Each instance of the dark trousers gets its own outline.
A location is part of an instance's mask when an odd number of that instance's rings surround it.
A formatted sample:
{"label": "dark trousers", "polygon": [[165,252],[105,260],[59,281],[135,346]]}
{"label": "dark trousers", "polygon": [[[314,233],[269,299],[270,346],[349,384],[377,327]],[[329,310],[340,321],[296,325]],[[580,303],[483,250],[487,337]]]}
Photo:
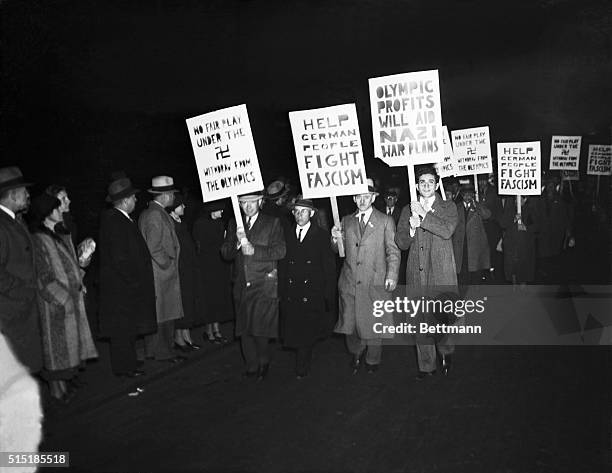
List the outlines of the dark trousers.
{"label": "dark trousers", "polygon": [[151,335],[145,336],[145,357],[151,357],[157,360],[166,360],[175,357],[174,348],[174,320],[164,322],[159,322],[157,332]]}
{"label": "dark trousers", "polygon": [[259,366],[263,366],[269,363],[270,360],[269,337],[257,337],[245,334],[241,335],[241,344],[243,355],[244,356],[248,372],[256,372]]}
{"label": "dark trousers", "polygon": [[114,335],[110,338],[110,353],[112,370],[115,375],[126,374],[136,369],[138,364],[137,359],[137,355],[135,346],[136,336],[132,334],[122,334]]}
{"label": "dark trousers", "polygon": [[301,375],[305,375],[309,372],[313,349],[313,345],[307,345],[296,349],[296,374]]}

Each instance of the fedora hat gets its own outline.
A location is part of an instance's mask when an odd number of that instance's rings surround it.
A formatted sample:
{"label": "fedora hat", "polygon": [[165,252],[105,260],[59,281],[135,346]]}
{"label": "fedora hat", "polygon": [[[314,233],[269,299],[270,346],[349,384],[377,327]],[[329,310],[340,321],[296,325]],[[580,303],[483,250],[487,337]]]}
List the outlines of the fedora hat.
{"label": "fedora hat", "polygon": [[126,177],[122,177],[111,182],[108,187],[108,194],[106,198],[106,202],[114,202],[130,196],[140,191],[134,188],[133,187],[130,179]]}
{"label": "fedora hat", "polygon": [[368,192],[374,194],[378,195],[379,193],[377,188],[372,178],[367,178]]}
{"label": "fedora hat", "polygon": [[168,192],[178,192],[178,190],[174,188],[174,181],[172,177],[166,176],[157,176],[152,178],[152,187],[147,191],[154,194],[160,194]]}
{"label": "fedora hat", "polygon": [[266,189],[266,196],[265,194],[266,199],[275,199],[286,195],[289,191],[286,186],[284,182],[280,180],[275,180],[268,185]]}
{"label": "fedora hat", "polygon": [[14,165],[10,167],[6,167],[0,168],[0,192],[21,187],[27,187],[33,185],[33,184],[25,181],[22,174],[20,169]]}
{"label": "fedora hat", "polygon": [[295,209],[297,207],[302,207],[309,208],[312,210],[316,211],[316,209],[311,199],[297,199],[293,205],[291,206]]}
{"label": "fedora hat", "polygon": [[239,196],[238,200],[240,201],[238,202],[243,202],[257,200],[263,198],[263,192],[261,191],[255,191],[257,192],[253,192]]}

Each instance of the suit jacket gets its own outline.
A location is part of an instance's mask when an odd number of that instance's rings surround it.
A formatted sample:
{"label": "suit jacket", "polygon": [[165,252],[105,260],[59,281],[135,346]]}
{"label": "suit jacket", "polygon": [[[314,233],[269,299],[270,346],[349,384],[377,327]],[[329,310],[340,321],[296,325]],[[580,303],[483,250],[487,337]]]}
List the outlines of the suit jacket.
{"label": "suit jacket", "polygon": [[179,319],[183,317],[183,312],[179,272],[178,267],[179,263],[180,245],[174,226],[174,222],[165,209],[154,201],[150,201],[147,209],[142,212],[139,218],[139,227],[151,254],[155,288],[157,319],[158,323]]}
{"label": "suit jacket", "polygon": [[456,265],[456,272],[460,273],[465,255],[463,254],[464,246],[464,240],[467,239],[467,265],[468,271],[476,271],[490,268],[490,250],[488,241],[483,222],[483,220],[489,218],[491,214],[490,210],[484,205],[478,202],[474,202],[474,209],[467,211],[467,220],[465,207],[463,203],[457,203],[458,223],[452,238]]}
{"label": "suit jacket", "polygon": [[244,255],[241,250],[237,248],[236,225],[234,220],[230,221],[224,242],[221,248],[222,256],[228,260],[233,260],[233,269],[232,278],[236,317],[236,336],[244,334],[273,338],[278,336],[278,316],[279,312],[278,297],[278,276],[277,261],[283,258],[286,253],[286,246],[282,227],[278,218],[259,212],[257,219],[250,230],[246,230],[247,236],[255,251],[253,255]]}
{"label": "suit jacket", "polygon": [[157,331],[155,300],[155,292],[151,257],[146,243],[136,224],[128,219],[118,209],[106,209],[101,215],[99,236],[100,294],[100,322],[102,334],[112,337],[119,334],[146,334]]}
{"label": "suit jacket", "polygon": [[[390,313],[379,319],[373,317],[372,313],[374,301],[391,299],[392,294],[385,290],[385,279],[397,281],[400,262],[400,251],[395,242],[395,224],[392,218],[373,208],[362,237],[359,230],[358,212],[342,218],[345,251],[346,255],[338,282],[339,300],[339,318],[335,329],[337,333],[350,334],[356,331],[360,338],[365,339],[384,338],[382,334],[375,333],[373,327],[374,323],[392,324],[393,319]],[[333,245],[335,251],[338,245]]]}
{"label": "suit jacket", "polygon": [[410,205],[403,207],[396,235],[396,241],[401,250],[409,250],[406,274],[406,285],[410,288],[426,289],[427,291],[435,293],[440,292],[456,291],[457,287],[456,267],[451,237],[457,225],[457,205],[453,200],[445,201],[436,193],[432,209],[428,212],[413,236],[410,235],[410,228],[409,219],[411,215]]}
{"label": "suit jacket", "polygon": [[281,297],[282,319],[282,332],[284,341],[287,346],[297,346],[308,345],[321,338],[331,334],[333,313],[335,308],[336,274],[335,256],[331,248],[329,233],[320,228],[315,222],[311,221],[311,226],[301,242],[298,241],[294,225],[287,235],[286,243],[287,249],[286,256],[279,264],[279,292]]}
{"label": "suit jacket", "polygon": [[42,364],[42,352],[39,317],[37,304],[36,275],[33,242],[31,236],[19,216],[15,220],[5,212],[0,209],[0,331],[5,335],[13,350],[16,357],[32,372],[40,371]]}

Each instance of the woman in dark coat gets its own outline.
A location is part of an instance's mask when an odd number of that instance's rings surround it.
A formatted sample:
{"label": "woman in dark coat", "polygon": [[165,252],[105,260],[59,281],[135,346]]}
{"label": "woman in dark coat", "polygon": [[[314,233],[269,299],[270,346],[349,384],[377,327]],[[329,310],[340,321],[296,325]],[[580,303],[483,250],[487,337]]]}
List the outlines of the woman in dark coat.
{"label": "woman in dark coat", "polygon": [[299,379],[306,376],[309,370],[313,347],[316,341],[330,335],[335,321],[333,316],[335,300],[336,276],[335,257],[331,247],[329,234],[318,226],[312,218],[315,212],[315,208],[311,200],[297,200],[293,212],[296,222],[286,236],[287,253],[284,259],[279,262],[279,291],[281,299],[281,311],[282,315],[281,332],[285,346],[296,349],[296,374]]}
{"label": "woman in dark coat", "polygon": [[193,343],[190,332],[191,328],[204,323],[204,306],[200,291],[200,270],[198,264],[196,247],[191,235],[182,219],[186,206],[182,194],[175,194],[175,199],[173,204],[168,210],[174,221],[176,234],[180,245],[179,264],[179,276],[184,317],[175,321],[175,342],[178,348],[184,351],[196,350],[200,349],[200,345]]}
{"label": "woman in dark coat", "polygon": [[224,215],[225,201],[215,201],[205,205],[193,225],[193,237],[197,251],[197,262],[200,269],[201,276],[199,288],[199,292],[206,302],[206,309],[203,320],[206,325],[204,336],[207,341],[216,344],[226,343],[227,339],[221,334],[219,324],[234,319],[231,295],[231,264],[224,260],[221,255],[220,249],[224,241],[227,221]]}
{"label": "woman in dark coat", "polygon": [[538,197],[522,197],[520,221],[517,213],[516,198],[507,198],[504,207],[504,213],[500,222],[504,232],[503,240],[504,262],[504,268],[506,280],[511,281],[515,284],[520,283],[533,282],[535,275],[536,249],[535,242],[540,223]]}

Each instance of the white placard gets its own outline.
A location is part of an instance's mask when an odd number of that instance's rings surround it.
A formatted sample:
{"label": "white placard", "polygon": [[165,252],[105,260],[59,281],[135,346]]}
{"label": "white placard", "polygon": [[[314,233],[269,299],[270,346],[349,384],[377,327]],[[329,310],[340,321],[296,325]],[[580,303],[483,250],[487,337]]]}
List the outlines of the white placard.
{"label": "white placard", "polygon": [[471,128],[452,131],[452,143],[455,160],[455,176],[461,176],[479,174],[487,174],[493,172],[490,141],[489,134],[489,126]]}
{"label": "white placard", "polygon": [[400,74],[369,79],[369,85],[374,151],[374,156],[382,160],[389,166],[402,166],[440,162],[443,158],[443,138],[438,70],[432,70]]}
{"label": "white placard", "polygon": [[579,170],[579,164],[581,141],[581,136],[552,136],[551,145],[551,152],[550,157],[549,170]]}
{"label": "white placard", "polygon": [[443,148],[444,154],[443,161],[433,164],[440,178],[454,176],[454,154],[451,141],[449,135],[447,126],[443,126]]}
{"label": "white placard", "polygon": [[316,198],[345,195],[354,195],[368,192],[362,147],[355,104],[345,104],[323,108],[290,112],[289,116],[293,137],[302,191],[304,198]]}
{"label": "white placard", "polygon": [[498,167],[498,193],[501,195],[541,195],[541,150],[539,141],[528,142],[497,143]]}
{"label": "white placard", "polygon": [[612,145],[589,145],[589,150],[587,170],[587,175],[601,175],[608,176],[612,175]]}
{"label": "white placard", "polygon": [[204,202],[207,202],[261,190],[264,188],[247,111],[246,105],[242,104],[187,119],[186,122],[194,153]]}

